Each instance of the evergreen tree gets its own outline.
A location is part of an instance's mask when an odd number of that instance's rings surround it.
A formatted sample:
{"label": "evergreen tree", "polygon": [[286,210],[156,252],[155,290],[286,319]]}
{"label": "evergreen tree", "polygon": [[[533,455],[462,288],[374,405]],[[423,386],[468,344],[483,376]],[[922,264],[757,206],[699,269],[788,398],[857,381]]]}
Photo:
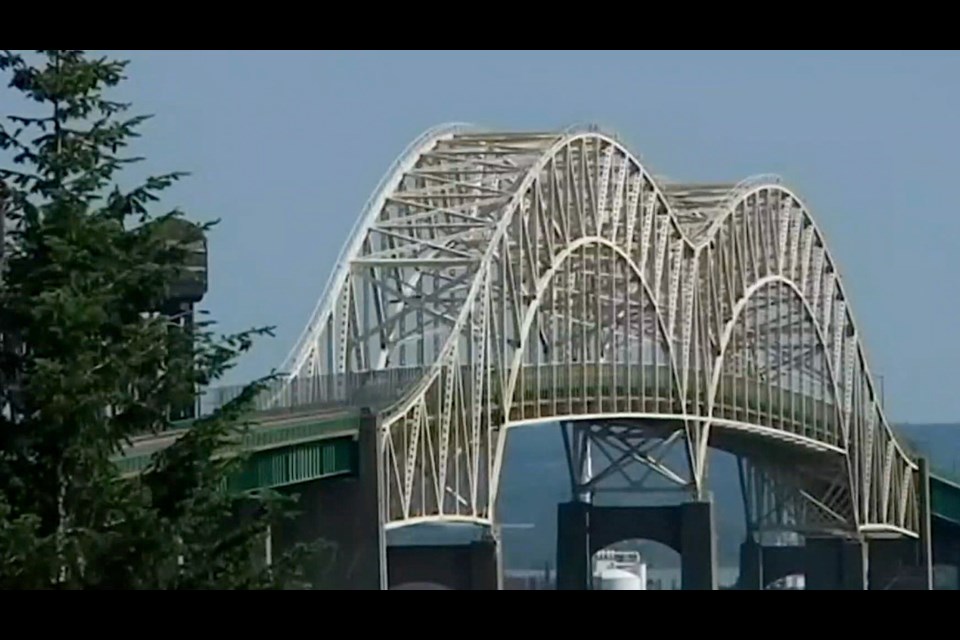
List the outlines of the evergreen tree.
{"label": "evergreen tree", "polygon": [[[217,337],[210,322],[197,323],[189,332],[162,310],[174,287],[186,277],[183,267],[191,247],[168,231],[184,216],[177,210],[155,216],[149,211],[161,192],[183,176],[179,172],[150,178],[136,188],[124,191],[116,183],[121,170],[139,158],[121,155],[146,117],[123,117],[130,105],[110,100],[105,93],[123,80],[126,62],[92,58],[78,50],[43,50],[28,54],[0,53],[0,70],[10,74],[9,87],[39,106],[37,115],[9,116],[0,129],[0,151],[11,160],[0,168],[0,209],[5,209],[0,310],[0,588],[222,589],[269,588],[302,584],[300,569],[318,550],[296,547],[266,566],[263,560],[268,526],[291,512],[289,502],[269,493],[241,495],[230,491],[228,479],[244,461],[242,455],[224,455],[245,427],[243,418],[266,379],[250,385],[236,400],[210,416],[200,418],[143,473],[133,478],[122,478],[115,461],[135,436],[170,430],[177,410],[194,402],[196,390],[218,380],[267,328]],[[240,522],[234,517],[242,507],[253,515]]]}

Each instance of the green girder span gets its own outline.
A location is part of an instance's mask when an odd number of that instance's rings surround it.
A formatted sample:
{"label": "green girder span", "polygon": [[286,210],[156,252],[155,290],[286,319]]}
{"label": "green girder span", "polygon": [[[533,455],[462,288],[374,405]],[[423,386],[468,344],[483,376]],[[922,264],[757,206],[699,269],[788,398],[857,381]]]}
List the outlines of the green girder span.
{"label": "green girder span", "polygon": [[[287,420],[257,424],[243,435],[239,448],[252,454],[241,472],[231,480],[231,488],[242,491],[260,488],[274,488],[338,476],[350,475],[356,472],[356,440],[359,428],[359,412],[326,417],[306,416]],[[171,443],[178,435],[174,432],[141,441],[123,457],[116,460],[124,476],[130,476],[140,473],[148,467],[153,455]]]}

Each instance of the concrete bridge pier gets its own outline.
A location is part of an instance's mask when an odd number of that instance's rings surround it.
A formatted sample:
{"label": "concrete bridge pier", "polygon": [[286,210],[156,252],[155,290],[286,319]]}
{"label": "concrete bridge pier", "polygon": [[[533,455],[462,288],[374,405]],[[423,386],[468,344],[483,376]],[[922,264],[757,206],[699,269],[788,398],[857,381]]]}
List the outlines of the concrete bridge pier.
{"label": "concrete bridge pier", "polygon": [[835,537],[823,537],[807,536],[805,547],[805,590],[863,590],[867,588],[868,580],[868,557],[866,544],[857,540]]}
{"label": "concrete bridge pier", "polygon": [[319,540],[330,545],[305,573],[316,589],[357,590],[381,590],[386,588],[386,551],[380,501],[381,478],[378,460],[377,416],[364,411],[360,423],[357,452],[357,475],[349,477],[326,479],[285,488],[285,492],[299,494],[299,516],[271,533],[273,555],[280,553],[288,546],[300,542],[309,543]]}
{"label": "concrete bridge pier", "polygon": [[960,590],[960,527],[940,527],[939,535],[934,536],[935,543],[933,553],[937,576],[937,584],[943,588],[954,590]]}
{"label": "concrete bridge pier", "polygon": [[680,518],[681,590],[718,590],[717,539],[714,518],[714,506],[712,500],[689,502],[680,506]]}
{"label": "concrete bridge pier", "polygon": [[575,501],[558,504],[557,555],[557,565],[556,586],[557,590],[591,590],[591,562],[593,552],[590,545],[590,526],[591,504],[584,502]]}
{"label": "concrete bridge pier", "polygon": [[433,584],[452,590],[502,590],[503,586],[500,543],[492,535],[482,540],[460,545],[405,545],[389,546],[387,551],[389,589],[395,589],[406,585],[421,584]]}
{"label": "concrete bridge pier", "polygon": [[931,588],[932,574],[929,567],[923,562],[921,546],[916,539],[877,539],[866,542],[832,537],[808,537],[805,546],[763,546],[750,539],[741,545],[739,577],[736,588],[743,590],[760,590],[778,579],[795,574],[805,575],[807,590],[925,590]]}
{"label": "concrete bridge pier", "polygon": [[937,574],[937,585],[945,589],[960,590],[960,524],[940,520],[932,526],[933,536],[932,554]]}
{"label": "concrete bridge pier", "polygon": [[917,461],[919,469],[918,496],[920,514],[919,523],[919,538],[874,539],[869,541],[869,588],[873,590],[933,590],[933,557],[929,461],[921,456]]}
{"label": "concrete bridge pier", "polygon": [[869,577],[869,589],[874,590],[932,590],[932,566],[924,557],[922,545],[919,541],[909,538],[891,539],[872,540],[868,543]]}
{"label": "concrete bridge pier", "polygon": [[590,590],[592,586],[592,558],[594,553],[620,541],[632,539],[644,539],[664,543],[681,554],[681,588],[685,590],[717,590],[717,565],[716,536],[712,499],[672,506],[620,507],[597,506],[583,502],[570,502],[558,504],[557,575],[557,590]]}
{"label": "concrete bridge pier", "polygon": [[803,575],[805,571],[805,547],[798,545],[763,545],[752,539],[748,539],[740,546],[740,570],[736,588],[740,590],[763,590],[769,585],[778,580],[791,575]]}

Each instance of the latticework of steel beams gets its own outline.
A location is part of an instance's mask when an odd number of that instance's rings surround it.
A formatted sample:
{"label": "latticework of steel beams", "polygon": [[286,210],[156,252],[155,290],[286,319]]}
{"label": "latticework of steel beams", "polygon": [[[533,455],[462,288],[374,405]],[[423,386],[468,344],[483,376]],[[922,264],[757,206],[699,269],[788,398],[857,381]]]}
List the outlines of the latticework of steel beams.
{"label": "latticework of steel beams", "polygon": [[855,534],[877,531],[917,534],[916,464],[898,443],[883,413],[835,262],[802,200],[776,178],[765,176],[729,185],[659,184],[615,138],[593,129],[548,133],[498,133],[453,126],[432,130],[416,141],[389,171],[360,218],[312,318],[285,365],[289,385],[301,389],[374,380],[394,380],[390,395],[379,400],[389,525],[432,520],[492,521],[508,426],[547,421],[662,425],[664,438],[679,430],[686,448],[691,492],[702,493],[710,445],[790,468],[791,486],[823,515]]}

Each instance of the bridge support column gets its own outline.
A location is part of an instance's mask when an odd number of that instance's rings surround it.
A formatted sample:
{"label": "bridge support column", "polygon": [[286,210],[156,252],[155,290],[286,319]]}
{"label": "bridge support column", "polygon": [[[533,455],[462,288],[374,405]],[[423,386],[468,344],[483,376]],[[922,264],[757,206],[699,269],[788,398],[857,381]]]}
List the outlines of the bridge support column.
{"label": "bridge support column", "polygon": [[740,544],[739,563],[739,574],[736,589],[741,590],[760,590],[764,589],[763,572],[763,547],[753,540],[748,540]]}
{"label": "bridge support column", "polygon": [[752,539],[748,539],[740,546],[740,575],[737,582],[737,588],[741,590],[763,590],[776,581],[791,575],[803,575],[805,571],[805,561],[806,551],[804,547],[799,545],[763,545]]}
{"label": "bridge support column", "polygon": [[681,554],[681,588],[685,590],[716,590],[717,586],[716,540],[712,500],[670,506],[626,507],[596,506],[581,502],[571,502],[558,504],[557,590],[590,590],[592,585],[592,557],[594,553],[617,542],[634,538],[657,541],[669,546]]}
{"label": "bridge support column", "polygon": [[925,458],[918,458],[920,525],[920,536],[918,542],[919,547],[918,562],[921,568],[921,573],[926,575],[921,577],[925,582],[924,590],[933,590],[933,555],[931,490],[929,461]]}
{"label": "bridge support column", "polygon": [[589,537],[589,525],[591,505],[583,502],[569,502],[558,505],[557,562],[556,590],[589,590],[591,586],[591,564],[592,554]]}
{"label": "bridge support column", "polygon": [[386,588],[386,553],[380,501],[381,474],[378,465],[378,417],[365,411],[361,417],[357,450],[358,456],[356,477],[331,478],[297,485],[285,491],[300,494],[299,507],[302,513],[298,517],[272,532],[273,556],[282,553],[283,547],[301,542],[308,543],[320,540],[331,544],[330,552],[321,553],[319,559],[305,573],[316,589],[357,590],[380,590]]}
{"label": "bridge support column", "polygon": [[691,502],[681,505],[680,531],[681,545],[681,589],[686,590],[716,590],[718,586],[717,549],[717,539],[715,530],[713,500]]}
{"label": "bridge support column", "polygon": [[875,540],[869,541],[869,589],[874,590],[932,590],[932,569],[923,557],[922,543],[914,539],[902,538],[904,539]]}
{"label": "bridge support column", "polygon": [[411,584],[434,584],[453,590],[502,590],[502,574],[500,546],[496,538],[492,537],[462,545],[398,545],[388,547],[388,567],[389,585],[391,589]]}
{"label": "bridge support column", "polygon": [[868,561],[866,545],[860,541],[830,537],[807,537],[806,542],[806,561],[805,582],[807,590],[864,590],[867,586],[867,565]]}
{"label": "bridge support column", "polygon": [[919,468],[917,482],[919,517],[919,538],[878,539],[869,541],[869,588],[875,590],[933,590],[933,555],[930,498],[929,462],[923,457],[917,460]]}
{"label": "bridge support column", "polygon": [[960,590],[960,527],[942,520],[932,525],[933,555],[933,560],[935,567],[935,586],[941,589]]}
{"label": "bridge support column", "polygon": [[472,590],[503,590],[502,553],[501,546],[497,538],[491,537],[470,544],[470,559],[472,582]]}

